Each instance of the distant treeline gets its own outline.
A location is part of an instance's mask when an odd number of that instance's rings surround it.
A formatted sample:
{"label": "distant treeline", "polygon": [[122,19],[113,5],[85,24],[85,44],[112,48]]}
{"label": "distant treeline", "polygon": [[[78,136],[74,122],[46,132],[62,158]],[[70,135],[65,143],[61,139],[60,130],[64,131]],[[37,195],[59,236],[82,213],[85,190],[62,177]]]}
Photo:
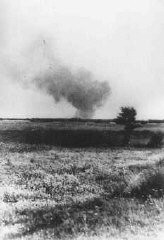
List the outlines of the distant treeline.
{"label": "distant treeline", "polygon": [[[115,123],[116,119],[90,119],[74,118],[0,118],[0,120],[7,120],[22,121],[39,122],[86,122],[103,123]],[[157,119],[150,119],[148,120],[137,120],[136,122],[141,124],[154,123],[164,123],[164,119],[161,120]]]}
{"label": "distant treeline", "polygon": [[74,118],[0,118],[0,120],[11,120],[18,121],[16,120],[21,121],[19,120],[23,121],[40,122],[96,122],[94,123],[101,122],[99,123],[105,122],[110,123],[108,122],[113,122],[116,120],[112,119],[90,119]]}

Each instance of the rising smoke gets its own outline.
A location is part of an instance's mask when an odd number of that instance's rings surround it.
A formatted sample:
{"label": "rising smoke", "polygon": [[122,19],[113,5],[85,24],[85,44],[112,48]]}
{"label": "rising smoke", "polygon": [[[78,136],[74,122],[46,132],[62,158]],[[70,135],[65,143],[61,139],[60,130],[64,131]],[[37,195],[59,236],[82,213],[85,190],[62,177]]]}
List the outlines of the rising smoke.
{"label": "rising smoke", "polygon": [[58,103],[59,102],[64,99],[73,106],[76,110],[75,117],[84,118],[92,118],[96,110],[103,105],[110,93],[110,88],[108,82],[104,81],[105,82],[99,81],[88,71],[84,70],[74,71],[68,67],[61,63],[61,62],[58,58],[54,57],[54,54],[52,45],[41,38],[36,39],[36,41],[32,41],[29,48],[28,48],[24,58],[17,59],[17,64],[13,64],[8,62],[5,66],[8,74],[18,83],[19,82],[23,87],[28,88],[33,88],[34,85],[36,90],[40,90],[53,97],[54,101]]}
{"label": "rising smoke", "polygon": [[40,74],[33,79],[33,83],[34,83],[36,87],[44,91],[53,97],[56,103],[64,99],[69,102],[72,106],[76,108],[76,117],[83,118],[92,118],[97,108],[101,107],[109,95],[110,91],[109,87],[108,82],[101,82],[97,81],[91,73],[87,71],[81,70],[75,73],[66,67],[61,66],[56,69],[50,69],[44,73]]}

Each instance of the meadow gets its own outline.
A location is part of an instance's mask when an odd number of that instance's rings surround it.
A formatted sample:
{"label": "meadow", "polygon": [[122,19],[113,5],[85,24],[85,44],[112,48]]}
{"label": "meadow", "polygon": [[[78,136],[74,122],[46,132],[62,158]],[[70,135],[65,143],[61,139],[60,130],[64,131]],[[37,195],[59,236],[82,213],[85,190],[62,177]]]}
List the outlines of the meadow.
{"label": "meadow", "polygon": [[[124,127],[110,120],[100,120],[66,119],[27,119],[25,120],[0,120],[0,141],[10,142],[14,142],[28,144],[44,144],[54,146],[59,146],[72,148],[77,147],[123,147],[124,131]],[[156,132],[160,132],[160,134],[164,134],[164,122],[148,122],[150,123],[143,122],[141,125],[139,122],[139,127],[134,130],[131,139],[131,146],[138,147],[147,147],[151,138]]]}
{"label": "meadow", "polygon": [[[74,122],[23,121],[7,121],[0,121],[0,204],[0,239],[21,239],[25,240],[48,239],[72,239],[76,240],[121,239],[162,239],[164,220],[164,203],[163,199],[164,189],[164,155],[163,148],[129,147],[107,146],[108,141],[101,145],[96,142],[97,146],[74,146],[75,140],[69,147],[67,140],[63,146],[54,140],[49,141],[50,133],[55,136],[57,130],[64,135],[66,130],[71,130],[79,133],[78,131],[93,130],[104,135],[106,132],[111,131],[118,134],[122,133],[121,126],[117,126],[113,123],[101,122],[96,123]],[[145,125],[139,129],[137,133],[133,136],[133,140],[140,141],[143,135],[145,139],[145,132],[151,135],[153,131],[162,131],[161,125],[151,124],[152,128]],[[33,137],[36,141],[31,141]]]}

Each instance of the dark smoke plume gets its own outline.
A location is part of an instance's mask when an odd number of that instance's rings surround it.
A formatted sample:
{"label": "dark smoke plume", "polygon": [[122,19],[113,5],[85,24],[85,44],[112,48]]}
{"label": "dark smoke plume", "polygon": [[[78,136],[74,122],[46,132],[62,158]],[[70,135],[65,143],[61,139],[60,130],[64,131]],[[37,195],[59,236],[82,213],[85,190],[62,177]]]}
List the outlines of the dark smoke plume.
{"label": "dark smoke plume", "polygon": [[63,65],[59,58],[54,57],[55,55],[53,45],[50,41],[46,41],[39,36],[36,40],[31,42],[31,43],[27,49],[25,49],[23,57],[19,60],[17,64],[8,64],[6,68],[8,70],[7,73],[11,75],[12,79],[13,79],[20,83],[22,87],[29,88],[33,88],[34,85],[38,91],[38,89],[43,91],[52,96],[55,102],[59,102],[64,99],[73,106],[76,110],[76,117],[83,118],[92,118],[97,108],[101,107],[109,95],[110,89],[108,82],[97,81],[91,73],[85,70],[73,71],[69,68]]}
{"label": "dark smoke plume", "polygon": [[76,113],[76,117],[85,118],[90,118],[94,116],[95,110],[99,107],[101,107],[104,102],[107,98],[110,92],[110,88],[109,87],[108,82],[100,82],[95,79],[91,73],[83,70],[75,73],[72,72],[66,67],[61,66],[56,69],[47,70],[47,72],[39,75],[33,79],[34,83],[37,87],[51,95],[56,103],[63,99],[67,100],[73,106],[77,109]]}

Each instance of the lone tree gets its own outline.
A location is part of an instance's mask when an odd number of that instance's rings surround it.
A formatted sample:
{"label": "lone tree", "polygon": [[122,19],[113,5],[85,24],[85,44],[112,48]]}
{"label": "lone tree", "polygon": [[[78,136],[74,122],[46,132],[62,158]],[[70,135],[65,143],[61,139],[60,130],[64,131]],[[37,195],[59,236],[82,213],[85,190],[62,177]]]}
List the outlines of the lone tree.
{"label": "lone tree", "polygon": [[124,144],[126,145],[130,145],[130,140],[133,129],[137,127],[136,121],[136,117],[137,113],[135,109],[132,107],[121,107],[121,111],[118,115],[116,119],[116,123],[119,124],[123,125],[125,126],[124,131],[125,129]]}

